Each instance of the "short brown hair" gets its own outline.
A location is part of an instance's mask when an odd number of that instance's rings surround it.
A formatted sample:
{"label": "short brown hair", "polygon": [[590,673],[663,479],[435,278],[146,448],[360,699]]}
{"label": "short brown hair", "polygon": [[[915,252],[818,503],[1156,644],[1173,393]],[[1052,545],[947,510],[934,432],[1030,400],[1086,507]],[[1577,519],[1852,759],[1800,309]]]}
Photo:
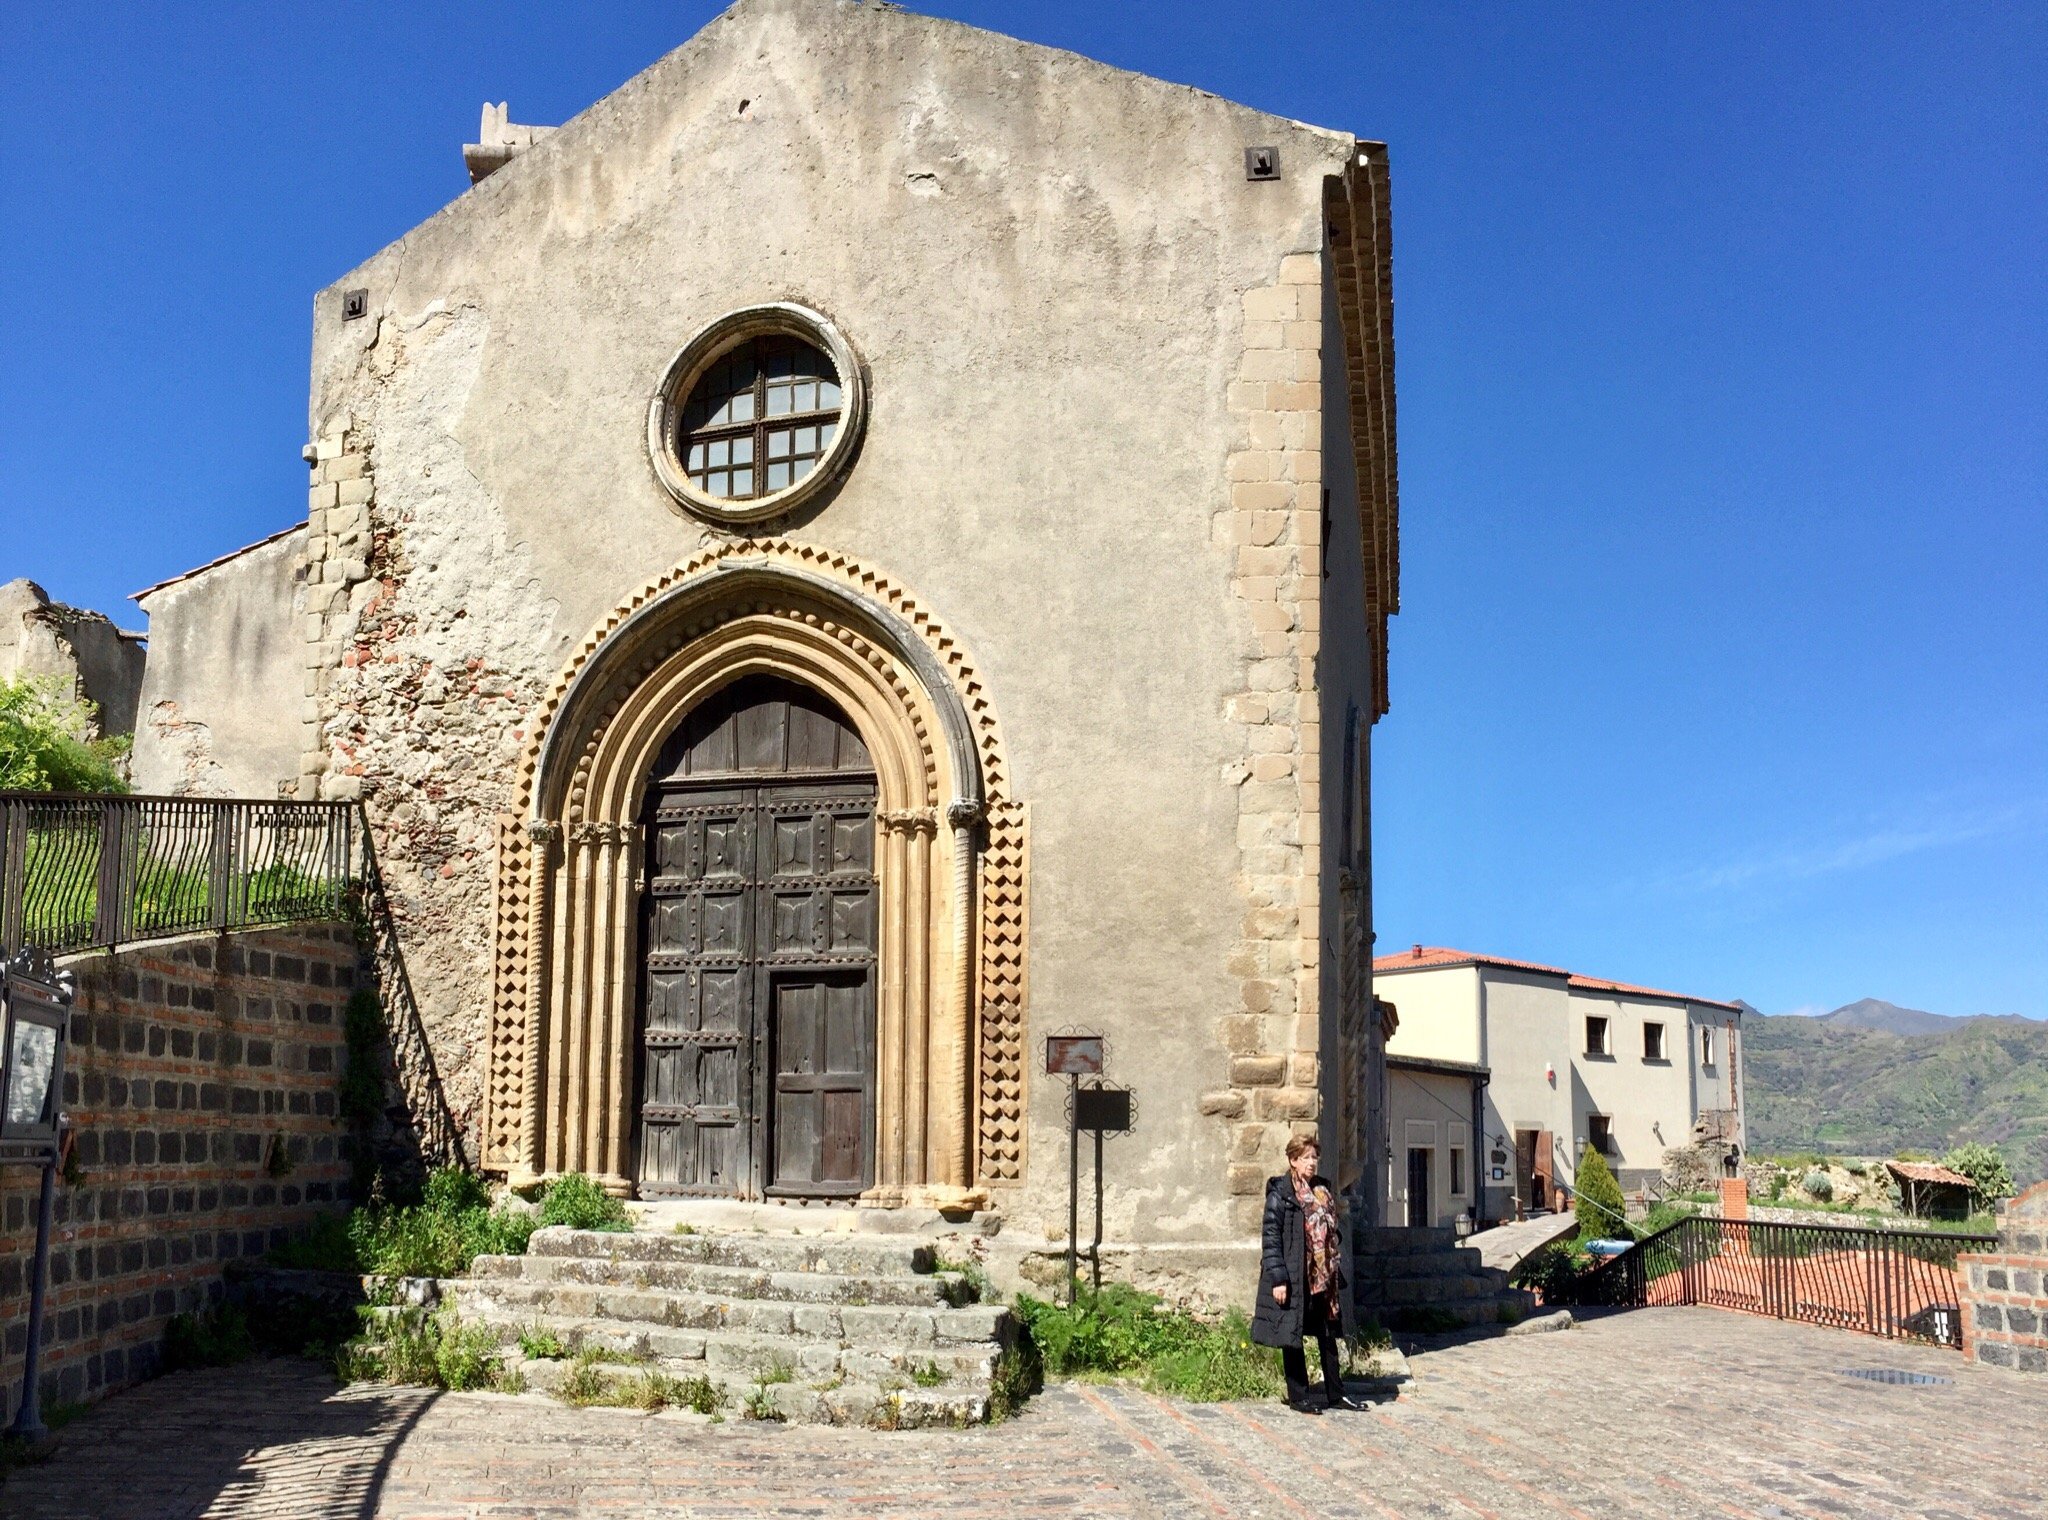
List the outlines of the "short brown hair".
{"label": "short brown hair", "polygon": [[1307,1151],[1314,1150],[1320,1155],[1320,1141],[1314,1133],[1297,1134],[1290,1138],[1285,1148],[1285,1155],[1288,1162],[1292,1163]]}

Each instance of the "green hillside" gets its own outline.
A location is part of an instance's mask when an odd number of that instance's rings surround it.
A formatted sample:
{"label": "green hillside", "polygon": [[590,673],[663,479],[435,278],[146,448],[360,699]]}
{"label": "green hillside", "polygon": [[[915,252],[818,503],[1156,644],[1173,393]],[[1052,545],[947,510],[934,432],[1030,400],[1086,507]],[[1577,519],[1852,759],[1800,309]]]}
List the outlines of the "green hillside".
{"label": "green hillside", "polygon": [[1812,1017],[1744,1017],[1743,1027],[1749,1137],[1753,1152],[1811,1151],[1888,1156],[1903,1148],[1940,1154],[1959,1142],[1974,1140],[1997,1144],[2008,1159],[2020,1187],[2048,1176],[2048,1022],[2014,1019],[1962,1019],[1944,1033],[1910,1036],[1836,1025]]}

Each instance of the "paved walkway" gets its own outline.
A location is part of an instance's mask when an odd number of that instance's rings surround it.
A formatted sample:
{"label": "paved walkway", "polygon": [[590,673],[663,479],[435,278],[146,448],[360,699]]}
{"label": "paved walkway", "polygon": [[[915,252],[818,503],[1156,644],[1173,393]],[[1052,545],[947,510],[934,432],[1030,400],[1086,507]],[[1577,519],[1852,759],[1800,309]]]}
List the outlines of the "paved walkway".
{"label": "paved walkway", "polygon": [[[1560,1334],[1488,1340],[1417,1355],[1415,1391],[1367,1414],[1303,1419],[1274,1404],[1182,1405],[1118,1387],[1054,1387],[1010,1425],[968,1432],[873,1433],[730,1423],[714,1429],[685,1416],[566,1410],[541,1399],[337,1389],[316,1367],[287,1361],[171,1377],[112,1399],[64,1431],[57,1454],[0,1487],[0,1514],[12,1520],[178,1520],[198,1516],[261,1516],[268,1520],[562,1520],[578,1516],[1199,1517],[1251,1520],[1329,1516],[1592,1517],[2040,1517],[2048,1514],[2048,1381],[1968,1366],[1953,1354],[1700,1307],[1617,1314]],[[1892,1387],[1845,1377],[1847,1368],[1899,1368],[1954,1378],[1952,1385]]]}

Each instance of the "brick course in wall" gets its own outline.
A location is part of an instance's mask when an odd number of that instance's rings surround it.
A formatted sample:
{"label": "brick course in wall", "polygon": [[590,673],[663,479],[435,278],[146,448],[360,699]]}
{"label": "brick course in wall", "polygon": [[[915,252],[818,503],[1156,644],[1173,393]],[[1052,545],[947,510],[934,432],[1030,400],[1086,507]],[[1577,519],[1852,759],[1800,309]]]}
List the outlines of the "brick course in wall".
{"label": "brick course in wall", "polygon": [[[346,1060],[343,1010],[357,976],[357,948],[351,928],[324,924],[182,940],[71,961],[78,986],[65,1065],[65,1105],[76,1135],[70,1177],[57,1185],[42,1360],[44,1406],[90,1400],[154,1374],[168,1320],[218,1298],[226,1261],[262,1254],[348,1201],[350,1170],[338,1095]],[[19,1399],[40,1173],[31,1167],[5,1167],[0,1172],[0,1372],[9,1418]]]}
{"label": "brick course in wall", "polygon": [[1965,1355],[1974,1361],[2024,1372],[2048,1374],[2048,1182],[2042,1182],[2005,1204],[1999,1215],[2000,1249],[1996,1252],[1961,1256],[1957,1261],[1962,1287]]}

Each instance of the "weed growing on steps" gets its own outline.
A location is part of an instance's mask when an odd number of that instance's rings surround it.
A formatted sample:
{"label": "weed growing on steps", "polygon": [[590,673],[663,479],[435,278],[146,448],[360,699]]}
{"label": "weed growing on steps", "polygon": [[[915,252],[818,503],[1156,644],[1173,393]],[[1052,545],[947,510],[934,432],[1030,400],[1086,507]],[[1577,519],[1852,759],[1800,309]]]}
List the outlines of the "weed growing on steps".
{"label": "weed growing on steps", "polygon": [[785,1417],[775,1404],[766,1381],[756,1385],[749,1393],[743,1405],[742,1412],[746,1419],[764,1422],[782,1422]]}
{"label": "weed growing on steps", "polygon": [[498,1341],[487,1327],[461,1324],[450,1314],[429,1315],[425,1310],[372,1305],[362,1311],[364,1331],[337,1350],[335,1361],[337,1374],[346,1382],[366,1381],[436,1387],[457,1391],[523,1391],[524,1377],[504,1366]]}
{"label": "weed growing on steps", "polygon": [[950,1374],[935,1361],[928,1361],[912,1369],[911,1376],[916,1385],[923,1388],[931,1388],[939,1386],[950,1380]]}
{"label": "weed growing on steps", "polygon": [[761,1376],[759,1380],[762,1385],[786,1384],[794,1381],[795,1375],[794,1363],[779,1355],[771,1358],[769,1367]]}
{"label": "weed growing on steps", "polygon": [[544,1327],[534,1326],[521,1331],[518,1342],[522,1356],[530,1360],[561,1360],[568,1355],[567,1349],[557,1335]]}
{"label": "weed growing on steps", "polygon": [[1282,1384],[1278,1351],[1252,1344],[1246,1317],[1236,1312],[1214,1321],[1164,1307],[1159,1298],[1123,1284],[1110,1284],[1099,1292],[1079,1291],[1071,1308],[1057,1306],[1020,1294],[1014,1306],[1050,1376],[1129,1378],[1154,1391],[1200,1401],[1268,1397],[1278,1392]]}
{"label": "weed growing on steps", "polygon": [[944,1285],[948,1302],[954,1307],[963,1307],[974,1303],[995,1301],[999,1296],[981,1261],[971,1256],[957,1259],[938,1252],[933,1259],[932,1272],[958,1277],[958,1281]]}

